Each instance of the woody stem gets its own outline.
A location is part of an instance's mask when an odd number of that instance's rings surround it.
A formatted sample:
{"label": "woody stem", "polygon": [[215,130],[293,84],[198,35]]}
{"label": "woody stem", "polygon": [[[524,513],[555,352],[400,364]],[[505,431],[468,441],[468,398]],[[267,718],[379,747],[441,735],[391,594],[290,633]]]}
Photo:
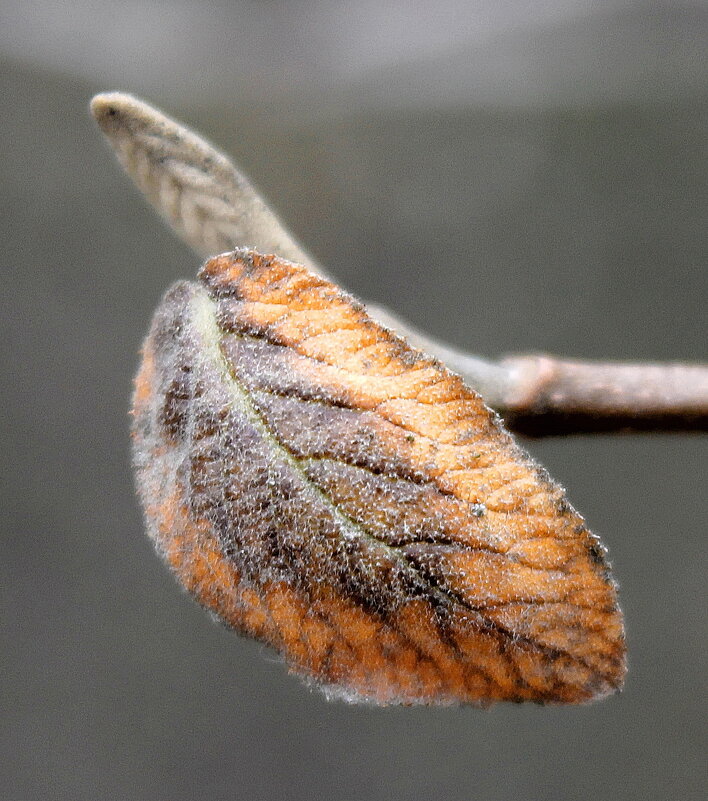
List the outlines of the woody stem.
{"label": "woody stem", "polygon": [[[593,362],[567,360],[545,355],[521,355],[494,362],[454,349],[411,328],[385,308],[369,305],[372,316],[440,359],[482,395],[486,403],[502,415],[510,429],[537,436],[604,431],[666,431],[685,430],[708,431],[708,365]],[[232,162],[199,136],[142,101],[122,93],[96,95],[90,108],[125,169],[148,199],[179,236],[201,256],[212,256],[241,244],[297,261],[323,274]]]}

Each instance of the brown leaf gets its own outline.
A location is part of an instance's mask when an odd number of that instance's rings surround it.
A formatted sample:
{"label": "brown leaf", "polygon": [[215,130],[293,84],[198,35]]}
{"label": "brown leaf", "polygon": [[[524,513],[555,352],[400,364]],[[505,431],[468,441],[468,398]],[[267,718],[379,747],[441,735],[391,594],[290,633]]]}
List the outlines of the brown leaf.
{"label": "brown leaf", "polygon": [[232,627],[275,646],[293,670],[337,697],[380,704],[487,702],[502,700],[577,703],[605,695],[621,686],[626,666],[622,621],[603,548],[549,477],[520,450],[477,394],[443,366],[371,320],[360,305],[329,282],[279,258],[242,250],[210,260],[200,274],[201,284],[179,283],[168,292],[155,316],[135,390],[134,454],[150,534],[180,579],[195,597]]}

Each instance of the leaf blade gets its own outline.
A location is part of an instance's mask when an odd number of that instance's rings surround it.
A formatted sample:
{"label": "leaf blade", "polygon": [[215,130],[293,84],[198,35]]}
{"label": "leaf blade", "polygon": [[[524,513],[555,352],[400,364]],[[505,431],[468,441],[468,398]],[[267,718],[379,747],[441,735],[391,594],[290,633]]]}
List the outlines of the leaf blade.
{"label": "leaf blade", "polygon": [[[362,307],[327,281],[276,257],[238,251],[208,261],[201,273],[202,286],[186,285],[167,295],[144,350],[153,374],[140,374],[136,390],[136,465],[151,534],[192,593],[231,625],[278,648],[294,671],[332,692],[376,703],[485,703],[495,700],[582,702],[617,689],[624,675],[624,640],[616,596],[600,547],[554,483],[518,448],[478,396],[442,366],[369,319]],[[164,425],[185,415],[183,426]]]}

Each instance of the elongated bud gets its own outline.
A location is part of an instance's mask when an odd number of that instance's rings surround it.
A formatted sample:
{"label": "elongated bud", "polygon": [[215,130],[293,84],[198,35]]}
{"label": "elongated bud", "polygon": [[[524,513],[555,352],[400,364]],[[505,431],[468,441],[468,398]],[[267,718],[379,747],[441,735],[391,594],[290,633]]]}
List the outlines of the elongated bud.
{"label": "elongated bud", "polygon": [[128,94],[113,92],[96,95],[91,102],[91,110],[101,129],[111,144],[124,168],[150,202],[180,236],[200,255],[209,256],[240,246],[248,245],[298,261],[307,261],[308,257],[292,238],[249,183],[228,158],[199,136],[146,103]]}

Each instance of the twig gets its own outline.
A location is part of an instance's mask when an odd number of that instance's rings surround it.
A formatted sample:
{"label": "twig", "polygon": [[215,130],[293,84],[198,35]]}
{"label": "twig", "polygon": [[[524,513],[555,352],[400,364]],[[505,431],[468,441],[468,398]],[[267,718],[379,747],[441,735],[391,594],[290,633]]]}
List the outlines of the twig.
{"label": "twig", "polygon": [[[428,338],[380,306],[367,305],[374,316],[447,364],[481,394],[485,401],[502,415],[510,428],[538,436],[596,431],[632,430],[637,431],[708,430],[708,365],[580,362],[564,360],[548,355],[525,355],[493,362],[465,353]],[[211,256],[240,246],[250,246],[323,271],[295,241],[232,162],[203,139],[144,102],[122,92],[96,95],[91,104],[92,112],[129,175],[169,224],[200,256]]]}
{"label": "twig", "polygon": [[553,357],[528,355],[505,359],[501,364],[511,369],[513,377],[503,404],[505,420],[510,427],[528,434],[539,435],[622,430],[649,431],[708,430],[708,367],[703,365],[673,364],[585,362],[559,359]]}

